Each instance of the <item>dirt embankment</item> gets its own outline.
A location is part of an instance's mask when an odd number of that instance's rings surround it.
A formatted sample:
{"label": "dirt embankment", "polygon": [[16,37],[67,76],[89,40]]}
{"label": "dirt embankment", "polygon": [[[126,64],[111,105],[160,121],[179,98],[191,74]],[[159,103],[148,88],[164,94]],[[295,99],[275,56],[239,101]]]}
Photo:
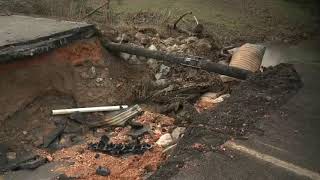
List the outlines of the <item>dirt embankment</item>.
{"label": "dirt embankment", "polygon": [[256,73],[247,80],[241,83],[232,90],[232,97],[223,102],[213,110],[205,112],[201,114],[194,113],[192,125],[187,130],[184,137],[182,138],[173,154],[163,166],[149,179],[167,179],[177,173],[180,168],[184,168],[185,163],[195,158],[201,159],[205,158],[203,152],[208,151],[215,151],[218,153],[225,153],[219,146],[223,144],[226,140],[234,138],[245,139],[249,133],[256,133],[263,136],[263,130],[256,126],[256,122],[265,120],[271,111],[280,107],[302,87],[302,83],[299,76],[292,65],[281,64],[267,69],[262,73]]}

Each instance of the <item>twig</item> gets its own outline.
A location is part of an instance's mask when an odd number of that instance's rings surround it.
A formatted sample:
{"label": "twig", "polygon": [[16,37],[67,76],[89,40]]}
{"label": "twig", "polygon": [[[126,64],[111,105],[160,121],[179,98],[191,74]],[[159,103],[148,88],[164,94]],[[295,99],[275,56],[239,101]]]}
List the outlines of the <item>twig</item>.
{"label": "twig", "polygon": [[189,14],[192,14],[192,12],[188,12],[184,14],[177,19],[174,24],[173,29],[176,29],[176,26],[180,21],[183,17]]}
{"label": "twig", "polygon": [[108,0],[105,2],[100,6],[89,13],[82,18],[83,19],[84,19],[92,15],[100,9],[107,5],[109,5],[110,0]]}

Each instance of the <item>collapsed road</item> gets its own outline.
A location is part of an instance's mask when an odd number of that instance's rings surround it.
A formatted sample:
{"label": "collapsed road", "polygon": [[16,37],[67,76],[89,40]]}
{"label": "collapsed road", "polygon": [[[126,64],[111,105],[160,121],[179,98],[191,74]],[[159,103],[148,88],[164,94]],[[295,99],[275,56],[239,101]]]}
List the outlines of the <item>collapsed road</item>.
{"label": "collapsed road", "polygon": [[[234,166],[234,156],[244,159],[239,162],[248,162],[240,154],[229,152],[228,146],[224,147],[225,142],[229,140],[249,140],[251,134],[263,135],[266,131],[257,124],[266,121],[270,112],[278,109],[297,93],[302,86],[301,79],[292,65],[283,64],[253,73],[249,71],[220,64],[201,58],[196,58],[157,51],[152,51],[127,45],[103,41],[94,35],[96,30],[92,25],[83,25],[89,29],[71,26],[60,24],[59,21],[40,19],[42,27],[47,23],[60,27],[69,27],[55,32],[47,31],[40,37],[20,41],[14,46],[4,45],[0,68],[1,78],[0,85],[2,96],[0,100],[2,108],[0,118],[1,125],[0,130],[1,139],[0,144],[0,165],[4,179],[36,179],[61,177],[88,179],[97,179],[107,176],[111,179],[167,179],[171,178],[182,179],[206,179],[213,177],[209,169],[219,168],[220,158],[224,162],[222,173],[218,169],[214,177],[221,179],[226,174],[234,174],[226,169]],[[52,116],[51,111],[58,109],[119,105],[128,104],[129,108],[109,113],[105,112],[93,112],[87,113],[75,112],[69,115]],[[50,46],[51,40],[59,39],[60,35],[72,31],[86,34],[72,38],[56,46]],[[26,172],[13,167],[25,167],[23,159],[31,154],[36,154],[41,163],[27,162],[35,170]],[[218,75],[210,72],[214,72],[246,80],[241,82],[223,83]],[[174,41],[193,40],[187,43],[187,50],[205,40],[186,36],[183,40],[170,39]],[[217,164],[207,166],[198,161],[206,162],[218,156]],[[188,172],[198,172],[198,167],[206,166],[203,176],[195,173],[191,177]],[[119,51],[135,55],[127,59],[116,56]],[[20,18],[32,24],[39,21],[31,17],[13,17]],[[144,62],[139,56],[162,60]],[[281,171],[279,177],[296,177],[293,175],[281,174],[283,169],[274,171]],[[248,160],[252,167],[258,162]],[[156,37],[159,42],[169,40]],[[160,44],[149,44],[145,47],[154,45],[159,48]],[[49,168],[43,164],[54,165]],[[19,26],[18,19],[14,26]],[[199,104],[206,104],[200,108]],[[7,171],[10,169],[19,171]],[[166,45],[171,47],[176,45]]]}

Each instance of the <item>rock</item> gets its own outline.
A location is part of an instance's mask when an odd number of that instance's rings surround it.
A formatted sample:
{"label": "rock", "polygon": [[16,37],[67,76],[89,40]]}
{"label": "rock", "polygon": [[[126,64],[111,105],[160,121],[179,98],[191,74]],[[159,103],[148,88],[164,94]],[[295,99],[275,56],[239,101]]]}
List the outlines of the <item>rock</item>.
{"label": "rock", "polygon": [[136,55],[132,55],[128,62],[130,63],[128,64],[138,65],[143,63],[138,59],[138,57]]}
{"label": "rock", "polygon": [[121,43],[122,38],[123,37],[119,36],[114,40],[119,43],[120,41]]}
{"label": "rock", "polygon": [[140,41],[140,42],[142,45],[146,45],[150,43],[150,39],[148,38],[142,38]]}
{"label": "rock", "polygon": [[166,147],[172,144],[173,142],[173,138],[172,140],[171,134],[167,133],[163,135],[162,135],[156,143],[158,145],[164,147]]}
{"label": "rock", "polygon": [[168,46],[167,49],[168,52],[174,52],[179,50],[179,46],[176,44],[172,45],[174,46]]}
{"label": "rock", "polygon": [[219,98],[218,97],[218,94],[213,92],[208,92],[204,94],[203,94],[200,98],[195,105],[196,108],[198,112],[201,112],[205,110],[210,109],[214,107],[215,107],[215,99]]}
{"label": "rock", "polygon": [[10,160],[15,160],[16,158],[16,153],[14,152],[7,152],[6,155],[7,159]]}
{"label": "rock", "polygon": [[135,34],[135,38],[140,41],[141,39],[146,37],[146,35],[140,32],[138,32]]}
{"label": "rock", "polygon": [[141,61],[145,61],[143,62],[147,61],[147,58],[143,56],[137,56],[137,58]]}
{"label": "rock", "polygon": [[102,176],[109,176],[111,172],[108,168],[99,166],[96,170],[96,174]]}
{"label": "rock", "polygon": [[168,46],[171,45],[173,45],[175,43],[175,39],[171,37],[170,37],[162,42],[164,43],[164,44]]}
{"label": "rock", "polygon": [[155,79],[158,80],[162,78],[162,73],[156,73],[155,75]]}
{"label": "rock", "polygon": [[224,75],[220,75],[219,78],[220,76],[221,81],[225,83],[228,82],[235,81],[239,81],[239,79],[238,79]]}
{"label": "rock", "polygon": [[188,44],[193,43],[199,40],[197,37],[193,36],[189,37],[183,40],[182,43],[187,43]]}
{"label": "rock", "polygon": [[204,94],[203,93],[202,97],[211,98],[212,99],[216,99],[218,96],[218,94],[213,92],[208,92]]}
{"label": "rock", "polygon": [[158,44],[160,50],[163,51],[167,51],[167,47],[163,44]]}
{"label": "rock", "polygon": [[53,161],[53,157],[49,155],[47,156],[46,157],[46,158],[48,162],[52,162]]}
{"label": "rock", "polygon": [[96,79],[96,83],[100,83],[103,82],[104,79],[100,77],[99,77],[97,78]]}
{"label": "rock", "polygon": [[220,96],[221,98],[226,99],[230,97],[232,95],[228,94],[224,94]]}
{"label": "rock", "polygon": [[231,49],[227,50],[229,54],[233,55],[234,54],[239,50],[239,47],[238,47]]}
{"label": "rock", "polygon": [[152,44],[153,45],[150,45],[148,49],[153,51],[157,51],[157,47],[156,46]]}
{"label": "rock", "polygon": [[216,103],[215,104],[223,102],[225,99],[230,97],[230,94],[226,94],[222,95],[212,101],[212,103]]}
{"label": "rock", "polygon": [[93,66],[89,69],[88,76],[89,74],[89,78],[95,78],[96,76],[96,70],[94,66]]}
{"label": "rock", "polygon": [[96,155],[95,153],[95,159],[98,159],[100,156],[101,155],[97,153]]}
{"label": "rock", "polygon": [[175,128],[171,134],[171,136],[174,142],[176,142],[181,136],[184,132],[186,128],[184,127],[179,127]]}
{"label": "rock", "polygon": [[132,56],[130,54],[124,53],[120,53],[120,57],[125,60],[130,60],[128,59]]}
{"label": "rock", "polygon": [[26,131],[22,131],[23,135],[27,135],[29,133]]}
{"label": "rock", "polygon": [[161,64],[160,69],[160,71],[159,72],[163,75],[165,76],[169,74],[167,73],[169,73],[171,68],[170,67],[163,64]]}
{"label": "rock", "polygon": [[159,79],[155,81],[156,86],[166,86],[168,83],[167,79]]}
{"label": "rock", "polygon": [[211,50],[212,46],[210,42],[206,39],[200,39],[200,40],[196,42],[196,46],[201,49],[203,50],[201,51],[207,51]]}
{"label": "rock", "polygon": [[121,36],[121,41],[124,42],[129,42],[129,36],[127,34],[123,33]]}
{"label": "rock", "polygon": [[167,75],[169,74],[167,73],[169,73],[171,68],[163,64],[162,63],[159,69],[159,73],[156,73],[155,76],[156,80],[164,79],[162,78]]}
{"label": "rock", "polygon": [[154,70],[158,69],[158,64],[157,60],[153,59],[148,59],[147,62],[148,66],[152,69]]}

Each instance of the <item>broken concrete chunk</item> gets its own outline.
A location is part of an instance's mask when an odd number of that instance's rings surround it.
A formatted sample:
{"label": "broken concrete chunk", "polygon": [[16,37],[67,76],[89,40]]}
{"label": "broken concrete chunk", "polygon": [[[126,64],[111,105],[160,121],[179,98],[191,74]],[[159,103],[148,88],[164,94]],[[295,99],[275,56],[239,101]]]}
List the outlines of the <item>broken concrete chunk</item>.
{"label": "broken concrete chunk", "polygon": [[160,72],[165,75],[167,75],[169,73],[171,68],[163,64],[160,66]]}
{"label": "broken concrete chunk", "polygon": [[157,73],[156,75],[155,73],[155,79],[158,80],[162,78],[162,74],[161,73]]}
{"label": "broken concrete chunk", "polygon": [[132,55],[129,60],[129,64],[137,65],[142,64],[138,57],[136,55]]}
{"label": "broken concrete chunk", "polygon": [[218,94],[214,92],[208,92],[202,95],[203,98],[209,98],[214,99],[218,97]]}
{"label": "broken concrete chunk", "polygon": [[171,134],[171,136],[174,142],[175,142],[181,137],[184,132],[186,128],[184,127],[179,127],[175,128]]}
{"label": "broken concrete chunk", "polygon": [[157,70],[158,66],[158,64],[157,60],[153,59],[148,59],[147,62],[148,65],[151,69],[156,70]]}
{"label": "broken concrete chunk", "polygon": [[173,144],[173,140],[170,133],[165,133],[167,134],[162,135],[156,143],[158,145],[164,147],[166,147],[172,144]]}
{"label": "broken concrete chunk", "polygon": [[153,51],[157,51],[157,47],[156,46],[152,44],[151,47],[150,45],[148,49]]}
{"label": "broken concrete chunk", "polygon": [[16,156],[16,152],[7,152],[6,155],[7,159],[10,160],[15,160],[17,155]]}
{"label": "broken concrete chunk", "polygon": [[132,56],[130,54],[126,53],[120,53],[120,57],[125,60],[130,60],[128,59]]}
{"label": "broken concrete chunk", "polygon": [[225,99],[230,97],[230,94],[226,94],[222,95],[212,101],[212,103],[216,103],[215,104],[223,102]]}
{"label": "broken concrete chunk", "polygon": [[156,86],[164,86],[168,85],[168,80],[166,79],[157,79],[155,82]]}
{"label": "broken concrete chunk", "polygon": [[99,77],[97,78],[96,79],[96,83],[100,83],[103,82],[104,79],[100,77]]}

